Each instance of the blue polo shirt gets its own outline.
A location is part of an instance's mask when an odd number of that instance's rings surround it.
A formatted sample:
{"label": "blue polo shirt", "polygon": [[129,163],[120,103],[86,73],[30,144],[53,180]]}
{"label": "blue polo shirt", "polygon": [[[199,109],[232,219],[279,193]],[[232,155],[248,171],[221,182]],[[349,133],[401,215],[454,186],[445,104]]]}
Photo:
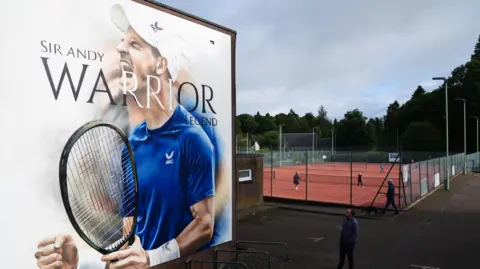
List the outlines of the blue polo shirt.
{"label": "blue polo shirt", "polygon": [[[231,230],[232,222],[232,204],[230,200],[223,210],[215,216],[214,232],[211,240],[208,245],[208,248],[231,240],[232,236]],[[230,150],[231,149],[230,145],[224,145],[224,142],[218,133],[217,127],[209,124],[200,124],[201,127],[207,135],[214,148],[215,164],[216,169],[220,168],[220,161],[225,157],[226,149]],[[200,105],[194,110],[189,113],[200,122],[205,122],[201,119],[205,117],[212,118],[217,116],[207,109],[207,113],[202,113]],[[192,110],[195,105],[195,100],[191,97],[182,98],[182,103],[185,108]],[[227,180],[231,180],[230,175],[227,175]],[[191,122],[189,118],[186,122]]]}
{"label": "blue polo shirt", "polygon": [[215,195],[215,158],[212,144],[207,136],[200,126],[191,125],[184,120],[191,115],[179,104],[169,120],[162,126],[156,129],[149,129],[145,121],[134,128],[129,139],[133,147],[137,170],[139,189],[139,201],[136,233],[139,237],[145,250],[155,249],[170,240],[178,236],[193,219],[190,209],[191,206],[204,199]]}

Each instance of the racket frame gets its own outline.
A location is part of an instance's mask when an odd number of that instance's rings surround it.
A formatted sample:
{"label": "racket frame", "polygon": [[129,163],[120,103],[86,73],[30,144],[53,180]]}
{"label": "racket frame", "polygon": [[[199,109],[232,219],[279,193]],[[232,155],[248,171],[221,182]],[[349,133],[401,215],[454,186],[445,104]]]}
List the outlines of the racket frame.
{"label": "racket frame", "polygon": [[[75,131],[70,137],[65,145],[60,157],[59,170],[59,180],[62,199],[67,215],[72,225],[80,237],[92,248],[104,255],[117,251],[128,242],[129,246],[133,244],[135,240],[135,235],[138,213],[138,182],[136,166],[133,149],[129,141],[127,136],[123,130],[114,124],[100,120],[95,120],[86,123]],[[82,136],[84,134],[97,127],[107,127],[113,129],[120,136],[126,147],[129,154],[132,168],[132,173],[134,184],[134,205],[135,209],[133,216],[132,231],[131,229],[129,236],[128,234],[125,241],[126,242],[111,250],[107,250],[100,247],[93,243],[81,229],[74,216],[72,210],[68,196],[67,169],[68,158],[72,149],[75,144]]]}

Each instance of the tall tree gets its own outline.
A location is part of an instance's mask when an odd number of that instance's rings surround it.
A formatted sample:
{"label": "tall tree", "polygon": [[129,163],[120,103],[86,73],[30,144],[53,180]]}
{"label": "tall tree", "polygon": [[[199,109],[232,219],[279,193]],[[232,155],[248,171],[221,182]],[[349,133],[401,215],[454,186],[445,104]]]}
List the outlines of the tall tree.
{"label": "tall tree", "polygon": [[397,136],[399,132],[399,122],[401,115],[400,108],[400,104],[396,101],[395,101],[387,107],[387,112],[385,118],[385,122],[384,126],[385,130],[384,141],[387,147],[391,149],[396,149],[397,145]]}
{"label": "tall tree", "polygon": [[337,146],[340,147],[370,147],[373,141],[369,134],[367,127],[366,117],[364,117],[363,113],[357,109],[345,113],[344,118],[338,123],[337,132]]}
{"label": "tall tree", "polygon": [[474,51],[471,57],[472,62],[474,60],[480,60],[480,36],[479,34],[478,40],[474,48]]}
{"label": "tall tree", "polygon": [[414,92],[411,98],[411,99],[415,99],[419,98],[425,94],[426,93],[425,89],[421,86],[418,86],[416,90]]}
{"label": "tall tree", "polygon": [[254,117],[248,114],[242,114],[237,117],[238,118],[236,119],[240,121],[240,128],[243,134],[244,133],[248,133],[253,134],[255,131],[257,127],[257,122],[256,122]]}
{"label": "tall tree", "polygon": [[332,131],[332,122],[329,120],[327,111],[323,105],[322,105],[318,108],[317,113],[316,126],[314,127],[319,127],[319,130],[323,138],[324,137],[331,137]]}
{"label": "tall tree", "polygon": [[411,122],[402,136],[402,140],[403,150],[408,151],[436,151],[442,144],[442,137],[434,125],[429,122]]}

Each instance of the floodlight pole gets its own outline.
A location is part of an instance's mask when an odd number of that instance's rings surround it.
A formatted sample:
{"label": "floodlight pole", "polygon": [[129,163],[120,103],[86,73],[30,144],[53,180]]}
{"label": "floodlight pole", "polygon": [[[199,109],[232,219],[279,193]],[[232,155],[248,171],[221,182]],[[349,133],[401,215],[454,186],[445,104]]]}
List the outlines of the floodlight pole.
{"label": "floodlight pole", "polygon": [[467,100],[464,98],[457,98],[454,100],[458,101],[463,102],[464,116],[464,148],[463,165],[463,172],[464,176],[466,173],[467,161],[466,157],[467,158],[466,140],[466,106]]}
{"label": "floodlight pole", "polygon": [[448,191],[450,188],[450,177],[449,156],[449,126],[448,105],[448,90],[447,79],[444,77],[434,77],[431,79],[435,80],[439,80],[443,81],[445,89],[445,108],[446,128],[446,178],[444,182],[444,189]]}

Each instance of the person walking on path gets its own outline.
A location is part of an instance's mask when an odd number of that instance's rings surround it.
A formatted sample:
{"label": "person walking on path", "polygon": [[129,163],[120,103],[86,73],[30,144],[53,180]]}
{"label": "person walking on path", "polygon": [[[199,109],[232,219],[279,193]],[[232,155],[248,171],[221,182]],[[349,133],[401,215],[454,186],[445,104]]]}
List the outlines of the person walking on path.
{"label": "person walking on path", "polygon": [[345,217],[342,224],[340,240],[340,260],[337,269],[343,269],[345,262],[346,255],[348,259],[349,269],[354,269],[354,250],[358,234],[358,223],[354,216],[355,214],[354,209],[348,208],[346,212]]}
{"label": "person walking on path", "polygon": [[363,177],[361,172],[359,172],[357,182],[357,187],[361,187],[361,188],[365,187],[363,185]]}
{"label": "person walking on path", "polygon": [[395,203],[395,186],[392,179],[388,179],[388,188],[386,196],[387,196],[387,201],[383,210],[382,214],[385,214],[386,210],[388,209],[391,204],[395,211],[395,213],[393,214],[397,215],[399,214],[398,209]]}
{"label": "person walking on path", "polygon": [[295,186],[295,189],[297,192],[300,184],[300,177],[299,172],[296,172],[293,178],[293,182]]}

